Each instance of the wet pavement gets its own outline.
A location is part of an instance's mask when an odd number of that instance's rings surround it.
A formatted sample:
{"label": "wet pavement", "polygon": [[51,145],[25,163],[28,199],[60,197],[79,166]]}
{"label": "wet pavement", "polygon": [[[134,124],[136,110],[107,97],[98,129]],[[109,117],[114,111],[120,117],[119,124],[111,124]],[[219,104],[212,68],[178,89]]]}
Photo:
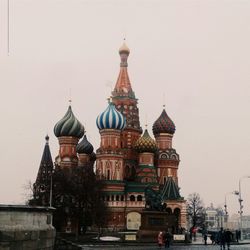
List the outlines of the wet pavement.
{"label": "wet pavement", "polygon": [[[111,245],[107,246],[103,246],[99,245],[100,246],[88,245],[82,246],[82,249],[85,250],[94,250],[92,249],[101,250],[99,249],[104,250],[159,250],[160,248],[156,245],[155,245],[149,244],[151,245],[131,246]],[[191,245],[193,244],[186,246],[175,245],[168,248],[161,248],[161,250],[169,249],[170,250],[174,249],[183,250],[206,250],[204,249],[211,250],[220,250],[220,246],[216,245]],[[246,249],[250,250],[250,244],[246,244],[242,245],[232,245],[230,248],[230,250],[248,250]]]}

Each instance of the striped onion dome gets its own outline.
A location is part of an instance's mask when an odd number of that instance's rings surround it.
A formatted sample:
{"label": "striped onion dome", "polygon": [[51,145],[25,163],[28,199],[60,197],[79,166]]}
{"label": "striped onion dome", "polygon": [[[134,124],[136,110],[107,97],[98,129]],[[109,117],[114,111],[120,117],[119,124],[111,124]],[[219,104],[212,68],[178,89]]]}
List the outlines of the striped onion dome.
{"label": "striped onion dome", "polygon": [[71,106],[69,106],[67,111],[63,118],[59,121],[57,123],[54,127],[54,133],[56,137],[69,136],[76,137],[80,139],[84,134],[84,127],[77,119],[73,114]]}
{"label": "striped onion dome", "polygon": [[162,133],[174,134],[175,132],[175,125],[174,123],[167,114],[164,108],[159,118],[154,122],[153,127],[153,134],[156,135]]}
{"label": "striped onion dome", "polygon": [[83,139],[81,141],[77,146],[76,149],[78,154],[88,154],[88,155],[92,154],[94,149],[92,145],[87,139],[86,135],[84,135]]}
{"label": "striped onion dome", "polygon": [[99,129],[99,130],[108,129],[112,129],[123,130],[126,125],[126,120],[124,116],[116,109],[114,104],[111,102],[109,102],[109,104],[105,111],[98,116],[96,120],[96,124]]}
{"label": "striped onion dome", "polygon": [[145,129],[145,131],[143,135],[136,141],[134,147],[137,152],[141,153],[145,152],[149,152],[153,153],[157,151],[157,145],[154,139],[151,138],[149,134],[147,129]]}

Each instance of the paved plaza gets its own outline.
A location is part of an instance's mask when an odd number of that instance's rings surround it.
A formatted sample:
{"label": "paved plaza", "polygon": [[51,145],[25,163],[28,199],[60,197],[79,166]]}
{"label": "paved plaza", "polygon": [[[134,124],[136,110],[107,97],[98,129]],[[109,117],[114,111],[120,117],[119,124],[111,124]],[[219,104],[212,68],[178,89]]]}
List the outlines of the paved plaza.
{"label": "paved plaza", "polygon": [[[101,250],[99,249],[104,250],[159,250],[159,248],[156,244],[155,246],[151,244],[150,245],[150,246],[145,245],[141,246],[122,246],[118,245],[108,246],[92,246],[90,245],[86,246],[82,246],[82,249],[85,250],[94,250],[92,249]],[[206,250],[204,249],[211,250],[220,250],[220,247],[217,245],[208,245],[206,246],[202,245],[198,245],[180,246],[176,245],[166,249],[173,250],[171,249],[186,250]],[[248,250],[246,249],[250,250],[250,244],[246,244],[248,245],[233,245],[229,248],[232,250]],[[162,248],[162,250],[165,250],[165,248]]]}

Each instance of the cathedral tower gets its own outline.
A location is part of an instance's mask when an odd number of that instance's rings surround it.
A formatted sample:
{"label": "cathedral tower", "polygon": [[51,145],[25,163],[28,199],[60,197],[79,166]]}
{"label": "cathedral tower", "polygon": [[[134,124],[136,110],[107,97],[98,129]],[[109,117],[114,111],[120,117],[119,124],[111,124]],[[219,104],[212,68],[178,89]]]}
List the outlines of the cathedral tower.
{"label": "cathedral tower", "polygon": [[124,128],[126,124],[126,121],[122,114],[116,109],[113,103],[110,100],[107,109],[97,117],[96,123],[101,135],[101,140],[100,147],[97,151],[96,157],[97,157],[96,163],[97,173],[101,178],[110,181],[123,181],[124,174],[123,159],[123,154],[121,148],[121,132]]}
{"label": "cathedral tower", "polygon": [[158,189],[158,180],[156,171],[156,167],[154,165],[154,154],[155,154],[157,150],[157,146],[155,141],[151,138],[147,130],[148,129],[146,129],[142,137],[139,138],[136,142],[134,147],[137,152],[139,153],[139,157],[138,166],[136,174],[136,181],[143,183],[147,185],[151,185],[154,189]]}
{"label": "cathedral tower", "polygon": [[87,139],[86,135],[84,135],[83,139],[81,141],[77,146],[76,148],[78,156],[78,166],[83,166],[91,161],[91,159],[93,155],[93,151],[94,149],[92,145]]}
{"label": "cathedral tower", "polygon": [[50,197],[51,181],[51,177],[53,169],[53,163],[49,146],[49,138],[48,134],[45,138],[46,141],[39,169],[36,180],[33,186],[34,186],[34,195],[35,203],[36,205],[45,206],[49,206],[50,204]]}
{"label": "cathedral tower", "polygon": [[172,177],[173,179],[176,183],[178,186],[178,177],[177,173],[179,162],[179,156],[176,152],[172,147],[172,139],[175,132],[175,126],[173,122],[167,114],[165,108],[165,106],[159,118],[154,122],[153,127],[153,131],[159,151],[158,154],[158,171],[159,181],[160,185],[164,185],[166,182],[168,177]]}
{"label": "cathedral tower", "polygon": [[100,133],[101,139],[100,146],[96,153],[96,173],[97,177],[103,180],[103,197],[107,205],[108,209],[107,221],[109,226],[124,227],[124,220],[125,216],[124,211],[125,188],[124,177],[124,155],[121,146],[121,132],[126,125],[126,120],[124,116],[116,109],[114,104],[110,100],[107,109],[97,117],[96,123]]}
{"label": "cathedral tower", "polygon": [[76,146],[79,140],[84,134],[84,128],[82,124],[77,120],[73,113],[71,106],[69,106],[67,111],[63,118],[58,122],[57,123],[54,128],[54,133],[56,137],[58,137],[60,147],[59,150],[59,154],[57,158],[56,159],[56,164],[62,168],[68,168],[73,167],[78,165],[78,161],[76,149]]}
{"label": "cathedral tower", "polygon": [[135,167],[137,163],[137,156],[136,152],[132,150],[133,144],[137,141],[141,134],[142,130],[140,126],[139,115],[139,111],[137,105],[137,100],[134,92],[132,89],[127,69],[128,65],[127,61],[130,51],[125,42],[119,50],[120,58],[121,59],[120,66],[120,72],[114,89],[112,93],[112,99],[118,111],[120,111],[126,118],[126,126],[122,132],[121,137],[121,144],[125,155],[124,162],[127,176],[124,177],[128,180],[134,180]]}

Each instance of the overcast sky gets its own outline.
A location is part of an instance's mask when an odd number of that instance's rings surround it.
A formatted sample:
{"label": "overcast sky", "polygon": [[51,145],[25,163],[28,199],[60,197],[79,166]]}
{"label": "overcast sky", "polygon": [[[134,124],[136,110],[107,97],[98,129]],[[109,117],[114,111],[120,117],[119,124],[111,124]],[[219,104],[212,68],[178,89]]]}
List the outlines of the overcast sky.
{"label": "overcast sky", "polygon": [[[97,148],[100,140],[99,132],[95,124],[96,117],[107,107],[107,98],[118,77],[120,60],[118,50],[125,36],[130,51],[128,71],[133,89],[139,101],[140,119],[142,127],[148,121],[150,136],[153,123],[161,113],[165,95],[166,110],[177,126],[172,145],[180,155],[179,180],[182,195],[186,197],[191,193],[196,192],[200,194],[206,205],[223,206],[226,193],[238,190],[239,180],[242,176],[250,175],[250,12],[250,1],[236,0],[200,0],[126,1],[112,0],[108,1],[82,0],[10,0],[10,56],[7,52],[7,0],[0,0],[0,94],[1,136],[0,151],[1,159],[0,190],[0,203],[24,203],[23,186],[29,180],[34,182],[39,166],[47,132],[50,137],[50,148],[54,159],[58,152],[58,142],[53,133],[54,124],[66,113],[71,88],[72,107],[75,114],[85,127],[89,141]],[[241,181],[244,212],[250,214],[250,178]],[[239,206],[235,195],[227,195],[229,213],[237,213]]]}

